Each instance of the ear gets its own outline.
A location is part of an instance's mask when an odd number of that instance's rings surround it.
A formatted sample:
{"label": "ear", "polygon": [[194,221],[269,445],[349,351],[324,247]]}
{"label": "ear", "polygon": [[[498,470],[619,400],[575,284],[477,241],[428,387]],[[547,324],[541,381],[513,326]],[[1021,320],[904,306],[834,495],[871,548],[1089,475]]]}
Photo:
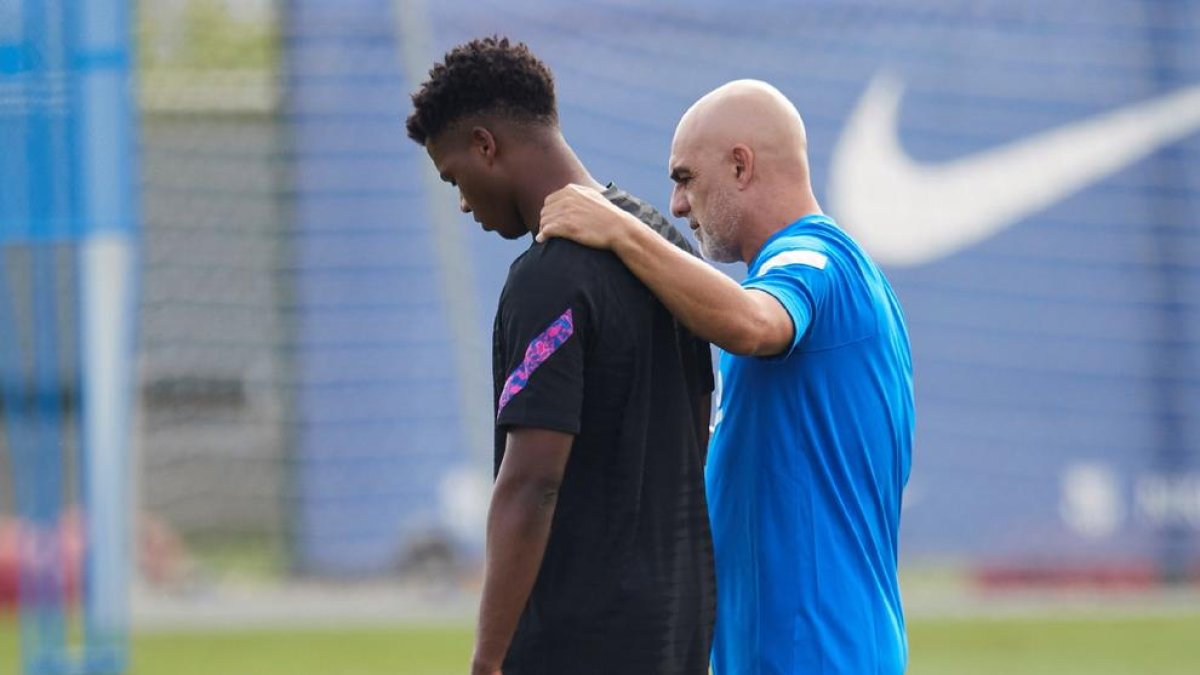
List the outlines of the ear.
{"label": "ear", "polygon": [[474,126],[471,132],[471,144],[472,152],[476,154],[489,166],[494,162],[497,151],[496,140],[493,134],[487,129],[481,126]]}
{"label": "ear", "polygon": [[745,189],[752,180],[754,172],[754,153],[749,147],[743,144],[739,144],[734,146],[731,152],[731,156],[734,175],[739,189]]}

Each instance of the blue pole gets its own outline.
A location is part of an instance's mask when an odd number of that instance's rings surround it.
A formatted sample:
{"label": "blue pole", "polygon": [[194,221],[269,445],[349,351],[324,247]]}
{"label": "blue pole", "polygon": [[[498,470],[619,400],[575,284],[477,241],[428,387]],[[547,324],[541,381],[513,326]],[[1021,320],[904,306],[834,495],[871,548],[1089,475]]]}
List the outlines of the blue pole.
{"label": "blue pole", "polygon": [[131,80],[131,25],[128,0],[80,0],[77,41],[74,59],[78,82],[80,245],[79,280],[82,379],[83,491],[87,548],[84,622],[86,667],[88,673],[117,673],[125,670],[127,658],[131,541],[129,430],[130,426],[135,314],[136,244],[134,109]]}
{"label": "blue pole", "polygon": [[19,504],[24,523],[20,560],[21,644],[25,670],[33,675],[55,671],[66,644],[66,600],[58,522],[62,500],[59,442],[58,398],[54,271],[49,246],[69,214],[69,166],[63,146],[67,138],[64,110],[66,94],[65,74],[64,15],[46,2],[28,2],[22,15],[24,72],[17,75],[27,107],[24,172],[26,176],[25,230],[29,244],[21,253],[28,253],[28,287],[9,278],[14,293],[24,296],[32,337],[31,346],[14,345],[15,376],[20,392],[16,417],[24,417],[21,442],[14,450],[19,473]]}

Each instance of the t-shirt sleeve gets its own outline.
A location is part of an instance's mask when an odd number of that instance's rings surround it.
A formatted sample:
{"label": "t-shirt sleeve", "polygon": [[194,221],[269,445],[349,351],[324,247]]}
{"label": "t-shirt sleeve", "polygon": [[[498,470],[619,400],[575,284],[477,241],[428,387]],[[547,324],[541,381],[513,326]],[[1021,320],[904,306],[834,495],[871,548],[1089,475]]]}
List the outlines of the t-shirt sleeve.
{"label": "t-shirt sleeve", "polygon": [[501,309],[501,325],[505,379],[498,394],[496,423],[500,427],[531,427],[577,434],[580,429],[584,382],[584,352],[591,320],[586,290],[575,276],[555,265],[539,265],[539,271],[513,280]]}
{"label": "t-shirt sleeve", "polygon": [[829,256],[820,251],[804,248],[788,248],[782,250],[772,251],[751,277],[747,277],[742,283],[743,288],[759,290],[768,293],[780,302],[791,318],[794,329],[792,341],[788,349],[772,358],[787,358],[803,343],[828,291],[831,273]]}

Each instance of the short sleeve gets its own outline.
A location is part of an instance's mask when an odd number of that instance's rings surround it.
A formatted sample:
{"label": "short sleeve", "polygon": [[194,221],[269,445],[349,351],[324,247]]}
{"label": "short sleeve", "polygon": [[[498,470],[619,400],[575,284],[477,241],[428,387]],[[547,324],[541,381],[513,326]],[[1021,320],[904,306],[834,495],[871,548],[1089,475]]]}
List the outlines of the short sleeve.
{"label": "short sleeve", "polygon": [[766,292],[780,302],[792,320],[794,332],[791,344],[784,352],[773,357],[782,359],[791,355],[805,340],[829,287],[829,278],[832,273],[828,256],[820,251],[802,248],[788,248],[770,252],[753,274],[741,282],[744,288]]}
{"label": "short sleeve", "polygon": [[500,427],[532,427],[577,434],[580,429],[584,382],[584,350],[590,319],[586,292],[570,274],[557,274],[551,268],[540,274],[528,273],[514,280],[501,304],[500,325],[505,378],[499,389],[496,423]]}

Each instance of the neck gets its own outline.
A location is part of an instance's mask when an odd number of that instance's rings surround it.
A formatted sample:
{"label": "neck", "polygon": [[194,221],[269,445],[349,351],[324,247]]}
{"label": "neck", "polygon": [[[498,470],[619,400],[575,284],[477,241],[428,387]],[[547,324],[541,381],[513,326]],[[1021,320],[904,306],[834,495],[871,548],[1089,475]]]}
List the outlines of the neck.
{"label": "neck", "polygon": [[557,129],[545,131],[545,137],[530,145],[522,160],[527,169],[528,179],[517,199],[517,205],[521,218],[531,233],[536,234],[540,226],[540,215],[546,197],[569,184],[578,184],[603,190],[604,186],[593,178]]}
{"label": "neck", "polygon": [[744,228],[748,235],[744,238],[741,248],[741,258],[748,266],[752,263],[768,239],[791,224],[806,217],[823,213],[810,187],[797,194],[789,195],[761,213],[756,222],[750,223],[750,227]]}

